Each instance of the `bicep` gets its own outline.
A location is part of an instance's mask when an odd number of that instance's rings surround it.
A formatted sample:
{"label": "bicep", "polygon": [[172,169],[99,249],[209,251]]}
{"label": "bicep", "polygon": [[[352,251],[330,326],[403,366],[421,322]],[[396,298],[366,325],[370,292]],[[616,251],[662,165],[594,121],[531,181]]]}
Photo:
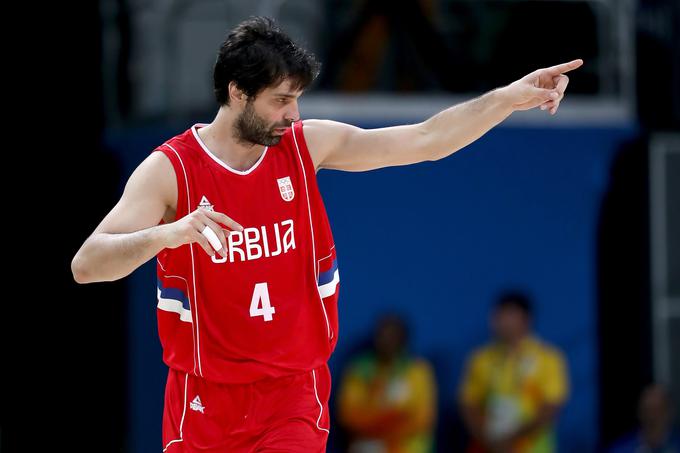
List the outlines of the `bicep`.
{"label": "bicep", "polygon": [[159,224],[167,209],[176,198],[177,194],[177,185],[175,179],[173,166],[168,157],[161,152],[152,152],[133,172],[127,181],[121,198],[95,229],[93,233],[123,233],[136,231],[148,228]]}
{"label": "bicep", "polygon": [[317,162],[316,167],[349,171],[364,171],[391,166],[406,165],[431,160],[426,136],[420,124],[403,125],[372,129],[365,129],[344,123],[326,120],[305,120],[305,135],[312,158]]}

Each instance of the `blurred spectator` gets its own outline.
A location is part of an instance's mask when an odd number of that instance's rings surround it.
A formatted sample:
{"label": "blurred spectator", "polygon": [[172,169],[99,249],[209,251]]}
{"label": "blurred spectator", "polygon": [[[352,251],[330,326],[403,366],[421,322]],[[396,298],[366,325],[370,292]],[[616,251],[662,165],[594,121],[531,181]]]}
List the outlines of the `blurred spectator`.
{"label": "blurred spectator", "polygon": [[643,390],[639,401],[638,414],[640,426],[636,431],[616,441],[610,449],[608,453],[680,453],[680,435],[673,426],[674,411],[672,405],[672,400],[667,389],[663,385],[653,384]]}
{"label": "blurred spectator", "polygon": [[408,339],[408,328],[403,319],[394,313],[379,318],[373,338],[373,350],[367,351],[352,360],[344,372],[340,383],[338,401],[338,421],[347,428],[350,438],[348,452],[353,453],[417,453],[434,451],[434,428],[436,416],[436,383],[431,365],[423,358],[410,357],[407,351]]}
{"label": "blurred spectator", "polygon": [[500,296],[492,313],[491,322],[495,338],[491,343],[474,352],[468,360],[459,391],[459,400],[463,420],[472,438],[467,452],[483,452],[544,453],[556,451],[556,441],[553,426],[559,409],[565,402],[568,392],[568,380],[565,360],[559,350],[539,339],[532,331],[532,308],[527,295],[515,292],[507,292]]}

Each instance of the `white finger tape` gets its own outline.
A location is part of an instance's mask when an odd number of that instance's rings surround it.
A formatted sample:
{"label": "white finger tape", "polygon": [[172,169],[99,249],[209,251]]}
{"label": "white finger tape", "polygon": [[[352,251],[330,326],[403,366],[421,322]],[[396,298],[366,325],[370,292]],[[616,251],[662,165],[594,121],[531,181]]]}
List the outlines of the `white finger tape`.
{"label": "white finger tape", "polygon": [[207,225],[206,225],[202,231],[201,234],[203,234],[208,240],[212,246],[215,250],[216,251],[220,250],[222,247],[222,245],[218,237],[214,231]]}

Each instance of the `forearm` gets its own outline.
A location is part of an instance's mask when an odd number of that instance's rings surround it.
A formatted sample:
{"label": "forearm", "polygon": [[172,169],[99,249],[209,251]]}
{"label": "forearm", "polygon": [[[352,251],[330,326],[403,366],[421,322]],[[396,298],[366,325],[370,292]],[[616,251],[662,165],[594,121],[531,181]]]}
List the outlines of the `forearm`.
{"label": "forearm", "polygon": [[158,225],[142,230],[129,233],[96,233],[88,238],[74,257],[71,264],[74,279],[79,283],[87,283],[116,280],[126,276],[153,257],[166,246],[163,238],[164,230],[168,225]]}
{"label": "forearm", "polygon": [[423,142],[426,149],[425,154],[431,156],[430,160],[437,160],[445,157],[473,142],[510,115],[513,111],[512,104],[505,92],[505,88],[498,88],[471,100],[453,106],[433,116],[419,125],[422,131]]}

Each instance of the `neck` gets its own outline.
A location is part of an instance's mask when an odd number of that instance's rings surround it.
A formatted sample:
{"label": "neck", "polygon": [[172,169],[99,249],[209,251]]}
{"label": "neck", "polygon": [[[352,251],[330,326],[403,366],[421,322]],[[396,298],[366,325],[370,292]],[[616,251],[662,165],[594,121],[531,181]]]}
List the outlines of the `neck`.
{"label": "neck", "polygon": [[217,157],[231,167],[240,170],[247,170],[258,160],[265,148],[263,145],[243,142],[238,140],[234,133],[234,123],[236,118],[236,114],[232,109],[227,106],[223,106],[218,111],[213,121],[209,124],[198,129],[197,132],[201,139],[210,151]]}

